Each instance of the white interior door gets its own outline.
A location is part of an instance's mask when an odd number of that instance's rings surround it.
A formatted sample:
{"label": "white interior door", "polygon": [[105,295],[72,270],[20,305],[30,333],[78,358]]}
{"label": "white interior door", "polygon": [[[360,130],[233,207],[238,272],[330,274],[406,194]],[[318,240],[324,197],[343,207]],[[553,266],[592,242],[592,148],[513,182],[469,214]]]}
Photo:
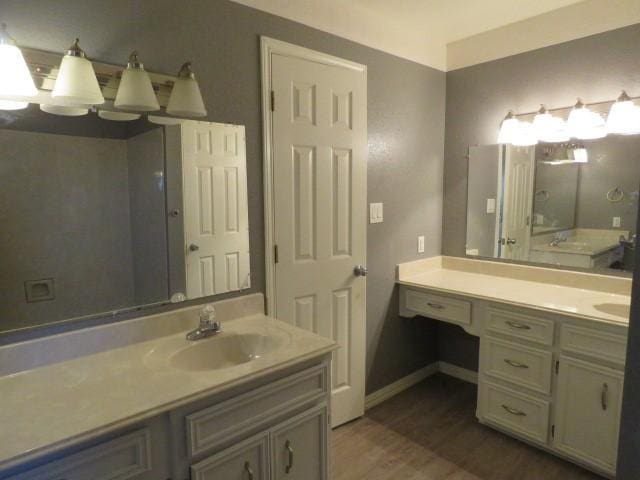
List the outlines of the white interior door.
{"label": "white interior door", "polygon": [[181,125],[186,278],[186,298],[194,298],[222,293],[250,287],[249,243],[245,138],[244,126],[190,121]]}
{"label": "white interior door", "polygon": [[528,258],[530,239],[534,176],[535,147],[519,147],[507,146],[505,150],[503,211],[502,215],[503,227],[501,242],[502,258],[524,260]]}
{"label": "white interior door", "polygon": [[340,346],[333,356],[332,379],[332,425],[338,425],[362,415],[364,411],[365,361],[365,301],[366,284],[364,276],[355,276],[354,267],[366,264],[366,70],[342,67],[273,53],[271,60],[271,84],[275,99],[272,117],[274,240],[278,252],[275,267],[275,307],[272,311],[278,318],[335,340]]}

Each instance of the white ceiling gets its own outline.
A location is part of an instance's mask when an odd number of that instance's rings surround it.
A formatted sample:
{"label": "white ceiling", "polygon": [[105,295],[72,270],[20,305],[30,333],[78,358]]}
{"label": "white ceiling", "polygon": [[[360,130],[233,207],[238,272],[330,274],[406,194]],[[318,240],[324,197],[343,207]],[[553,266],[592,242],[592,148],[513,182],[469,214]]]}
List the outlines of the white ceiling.
{"label": "white ceiling", "polygon": [[597,4],[605,17],[612,12],[610,2],[640,5],[638,0],[413,0],[233,0],[239,3],[272,13],[377,49],[442,70],[447,70],[447,44],[541,15],[563,9],[565,18],[569,8],[583,8],[582,4]]}

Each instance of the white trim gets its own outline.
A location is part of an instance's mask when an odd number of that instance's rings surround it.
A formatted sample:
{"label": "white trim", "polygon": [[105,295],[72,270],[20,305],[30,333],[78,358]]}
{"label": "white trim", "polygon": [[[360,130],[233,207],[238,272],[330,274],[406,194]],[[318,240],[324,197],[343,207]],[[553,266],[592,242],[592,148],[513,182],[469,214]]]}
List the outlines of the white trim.
{"label": "white trim", "polygon": [[365,411],[389,399],[407,389],[415,385],[428,377],[433,375],[439,371],[439,362],[434,362],[388,385],[370,394],[365,397]]}
{"label": "white trim", "polygon": [[438,371],[444,374],[464,381],[469,383],[478,384],[478,373],[474,371],[457,366],[443,361],[438,361]]}
{"label": "white trim", "polygon": [[263,148],[264,215],[265,235],[265,288],[266,314],[275,317],[277,313],[274,308],[275,296],[274,240],[273,182],[272,138],[271,91],[271,57],[275,54],[307,60],[328,65],[350,69],[367,73],[367,66],[360,64],[264,36],[261,36],[261,68],[262,90]]}

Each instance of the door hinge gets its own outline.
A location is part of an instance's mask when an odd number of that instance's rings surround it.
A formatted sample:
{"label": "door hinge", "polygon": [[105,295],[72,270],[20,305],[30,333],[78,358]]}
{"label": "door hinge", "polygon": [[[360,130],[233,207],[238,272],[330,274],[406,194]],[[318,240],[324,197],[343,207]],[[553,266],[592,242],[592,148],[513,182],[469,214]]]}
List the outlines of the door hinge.
{"label": "door hinge", "polygon": [[555,371],[557,375],[559,372],[559,360],[556,360],[555,367]]}
{"label": "door hinge", "polygon": [[271,89],[270,96],[270,105],[271,111],[275,111],[275,92],[272,90]]}
{"label": "door hinge", "polygon": [[277,245],[274,245],[274,263],[278,264],[277,263],[279,262],[278,247]]}
{"label": "door hinge", "polygon": [[551,437],[554,438],[555,438],[555,425],[552,425],[551,430]]}

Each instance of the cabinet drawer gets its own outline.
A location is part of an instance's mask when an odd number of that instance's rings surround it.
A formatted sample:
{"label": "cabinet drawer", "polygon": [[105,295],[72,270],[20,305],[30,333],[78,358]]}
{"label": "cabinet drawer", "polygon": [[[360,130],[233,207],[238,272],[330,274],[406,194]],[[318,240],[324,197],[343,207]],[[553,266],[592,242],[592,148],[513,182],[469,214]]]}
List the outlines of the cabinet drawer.
{"label": "cabinet drawer", "polygon": [[552,345],[554,336],[554,321],[526,314],[518,313],[507,310],[494,307],[487,307],[487,328],[491,331],[510,336],[546,345]]}
{"label": "cabinet drawer", "polygon": [[433,294],[411,290],[407,289],[405,295],[405,307],[409,310],[419,313],[428,317],[458,324],[467,325],[471,325],[471,304],[470,302]]}
{"label": "cabinet drawer", "polygon": [[537,442],[547,443],[549,419],[549,403],[545,401],[484,381],[481,386],[481,394],[480,398],[482,418],[503,428],[521,436]]}
{"label": "cabinet drawer", "polygon": [[265,432],[233,446],[191,466],[191,480],[245,480],[251,478],[251,480],[268,480],[269,473],[268,432]]}
{"label": "cabinet drawer", "polygon": [[273,480],[326,480],[328,476],[327,460],[328,456],[327,448],[328,430],[327,406],[325,404],[314,408],[277,426],[272,432],[272,436]]}
{"label": "cabinet drawer", "polygon": [[142,478],[143,474],[151,471],[150,438],[149,430],[146,428],[81,451],[24,473],[13,476],[8,480],[121,480]]}
{"label": "cabinet drawer", "polygon": [[563,351],[580,354],[615,363],[621,366],[625,364],[627,336],[622,334],[617,334],[602,330],[593,329],[567,324],[562,326],[561,335],[561,347]]}
{"label": "cabinet drawer", "polygon": [[491,376],[523,386],[544,394],[550,393],[553,360],[551,352],[528,347],[487,336],[482,340],[485,344],[483,349],[484,355],[484,373]]}
{"label": "cabinet drawer", "polygon": [[189,415],[185,417],[189,456],[201,454],[225,442],[245,436],[248,432],[257,430],[293,409],[326,397],[328,390],[326,365],[313,367],[257,389],[235,397]]}

